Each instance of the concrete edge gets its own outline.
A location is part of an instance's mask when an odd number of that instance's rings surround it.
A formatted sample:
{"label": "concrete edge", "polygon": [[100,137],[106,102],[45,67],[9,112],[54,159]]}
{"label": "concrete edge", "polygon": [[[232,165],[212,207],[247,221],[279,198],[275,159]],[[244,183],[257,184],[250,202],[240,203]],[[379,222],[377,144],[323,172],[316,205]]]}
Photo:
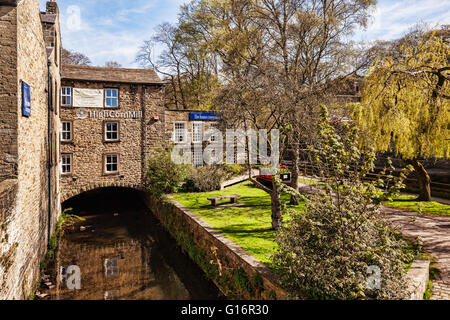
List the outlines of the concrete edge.
{"label": "concrete edge", "polygon": [[406,277],[407,281],[409,295],[409,300],[423,300],[423,297],[428,285],[429,277],[430,264],[430,260],[426,259],[415,259],[412,264],[408,272]]}

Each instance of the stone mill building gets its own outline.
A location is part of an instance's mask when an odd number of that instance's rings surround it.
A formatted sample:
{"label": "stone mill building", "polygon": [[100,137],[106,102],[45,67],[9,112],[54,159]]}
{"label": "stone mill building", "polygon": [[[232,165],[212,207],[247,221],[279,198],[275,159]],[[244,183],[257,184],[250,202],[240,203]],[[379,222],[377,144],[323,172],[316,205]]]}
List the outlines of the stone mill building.
{"label": "stone mill building", "polygon": [[[139,189],[143,188],[146,163],[154,147],[171,143],[202,143],[202,134],[214,124],[214,117],[190,110],[167,110],[164,105],[164,84],[153,70],[145,69],[106,68],[86,66],[62,65],[59,11],[56,1],[47,2],[45,12],[40,12],[38,0],[7,0],[0,3],[0,299],[25,299],[33,290],[39,275],[39,265],[46,252],[64,201],[89,190],[113,186]],[[202,161],[202,157],[193,153],[193,159],[199,165]]]}

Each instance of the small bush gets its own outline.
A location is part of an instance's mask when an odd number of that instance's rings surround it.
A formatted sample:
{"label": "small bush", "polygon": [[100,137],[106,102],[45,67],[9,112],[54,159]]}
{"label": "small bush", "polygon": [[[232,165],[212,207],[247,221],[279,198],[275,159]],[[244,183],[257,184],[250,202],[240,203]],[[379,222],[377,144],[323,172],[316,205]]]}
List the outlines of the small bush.
{"label": "small bush", "polygon": [[189,175],[190,169],[188,165],[182,164],[176,164],[172,161],[170,149],[166,150],[159,146],[153,154],[149,157],[146,178],[147,189],[149,193],[159,198],[165,194],[177,192],[185,180]]}
{"label": "small bush", "polygon": [[203,166],[191,170],[191,174],[187,179],[183,187],[186,192],[207,192],[216,190],[220,190],[221,183],[227,179],[229,175],[222,166]]}

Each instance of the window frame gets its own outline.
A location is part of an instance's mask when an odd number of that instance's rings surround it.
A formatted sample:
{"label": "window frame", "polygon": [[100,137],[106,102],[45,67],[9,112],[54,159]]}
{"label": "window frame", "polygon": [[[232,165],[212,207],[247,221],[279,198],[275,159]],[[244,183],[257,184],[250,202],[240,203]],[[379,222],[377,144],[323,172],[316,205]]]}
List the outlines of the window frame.
{"label": "window frame", "polygon": [[[194,168],[198,168],[199,167],[204,166],[203,151],[203,149],[202,148],[198,149],[194,147],[192,151],[192,165]],[[199,160],[201,160],[201,163],[196,161],[196,159]],[[200,157],[202,159],[200,159],[196,157]]]}
{"label": "window frame", "polygon": [[[120,121],[110,120],[105,120],[103,123],[103,141],[106,143],[120,142]],[[107,136],[108,131],[107,130],[107,124],[110,123],[116,123],[117,125],[117,139],[108,139]]]}
{"label": "window frame", "polygon": [[[60,157],[61,165],[60,171],[62,176],[68,176],[72,175],[73,169],[73,154],[71,153],[61,153],[61,159]],[[67,155],[70,160],[69,167],[69,172],[65,172],[63,171],[63,167],[66,165],[67,167],[67,164],[65,164],[63,163],[64,159]]]}
{"label": "window frame", "polygon": [[[73,87],[67,86],[61,86],[61,100],[60,98],[61,106],[64,107],[72,107],[73,105]],[[69,97],[70,99],[70,103],[68,104],[64,104],[63,101],[64,98],[66,98]],[[64,94],[63,91],[65,89],[70,89],[70,95]]]}
{"label": "window frame", "polygon": [[[103,174],[106,175],[119,175],[120,169],[120,155],[121,154],[112,152],[113,153],[105,153],[103,156]],[[115,171],[108,171],[107,168],[108,162],[107,164],[108,156],[116,156],[117,158],[117,170]]]}
{"label": "window frame", "polygon": [[117,257],[113,257],[111,258],[105,258],[104,261],[104,269],[105,277],[109,278],[110,277],[118,276],[119,274],[119,258]]}
{"label": "window frame", "polygon": [[[210,135],[209,139],[207,140],[212,143],[219,141],[218,140],[216,135]],[[221,131],[215,126],[218,124],[214,123],[211,123],[208,130],[206,131],[209,131],[213,129]]]}
{"label": "window frame", "polygon": [[[119,99],[120,95],[120,91],[119,88],[110,87],[106,87],[103,89],[104,93],[104,108],[111,109],[118,109],[120,106]],[[116,99],[117,101],[117,106],[108,106],[107,103],[107,99]],[[110,90],[116,90],[117,92],[117,97],[111,96],[107,96],[107,91]]]}
{"label": "window frame", "polygon": [[[195,121],[193,122],[192,123],[192,143],[203,143],[204,129],[204,123],[200,121]],[[200,125],[201,129],[200,135],[200,139],[201,140],[197,141],[194,139],[196,132],[195,134],[195,129],[194,129],[196,125]]]}
{"label": "window frame", "polygon": [[[73,121],[69,120],[63,120],[65,121],[61,121],[61,130],[60,141],[64,143],[72,142],[73,140]],[[64,131],[64,123],[69,123],[70,125],[70,129],[69,133],[70,135],[70,139],[63,139],[63,134],[68,131]]]}
{"label": "window frame", "polygon": [[[182,143],[187,143],[188,133],[187,126],[187,122],[185,121],[175,121],[173,125],[173,134],[172,138],[175,143],[184,144]],[[176,125],[178,124],[183,124],[184,128],[184,140],[182,141],[177,141],[176,136]]]}

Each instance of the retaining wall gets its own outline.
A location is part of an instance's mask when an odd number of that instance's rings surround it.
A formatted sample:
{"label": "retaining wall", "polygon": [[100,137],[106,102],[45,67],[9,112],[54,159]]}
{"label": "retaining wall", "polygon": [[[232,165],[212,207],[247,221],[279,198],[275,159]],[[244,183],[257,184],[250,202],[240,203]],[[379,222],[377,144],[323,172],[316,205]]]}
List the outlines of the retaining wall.
{"label": "retaining wall", "polygon": [[181,246],[202,269],[206,274],[228,298],[237,299],[287,299],[286,292],[277,285],[277,278],[268,267],[233,242],[226,238],[197,215],[173,199],[165,200],[164,201],[145,196],[147,204],[154,214],[175,238]]}

